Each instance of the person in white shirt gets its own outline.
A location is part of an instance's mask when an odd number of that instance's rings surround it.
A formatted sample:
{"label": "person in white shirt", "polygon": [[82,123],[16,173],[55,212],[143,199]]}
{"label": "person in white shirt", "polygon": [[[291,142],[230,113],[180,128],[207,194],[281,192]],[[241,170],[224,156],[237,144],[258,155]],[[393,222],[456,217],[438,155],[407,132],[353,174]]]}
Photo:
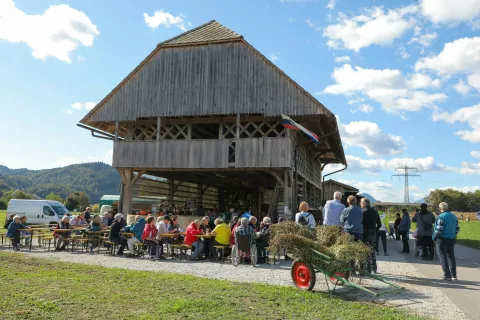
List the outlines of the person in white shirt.
{"label": "person in white shirt", "polygon": [[327,201],[324,207],[324,216],[323,225],[333,225],[341,227],[344,225],[340,222],[340,218],[341,214],[345,208],[345,205],[341,203],[342,193],[337,190],[334,194],[334,199]]}
{"label": "person in white shirt", "polygon": [[295,221],[297,224],[301,224],[307,226],[311,228],[315,228],[316,224],[314,216],[310,213],[307,211],[309,210],[309,206],[307,202],[301,202],[299,208],[300,212],[297,213],[295,217]]}
{"label": "person in white shirt", "polygon": [[166,215],[162,217],[158,217],[156,227],[158,231],[156,240],[159,240],[160,254],[160,259],[164,259],[164,250],[163,246],[168,240],[168,238],[165,238],[160,235],[164,234],[169,233],[168,228],[169,222],[170,224],[171,219],[169,215]]}

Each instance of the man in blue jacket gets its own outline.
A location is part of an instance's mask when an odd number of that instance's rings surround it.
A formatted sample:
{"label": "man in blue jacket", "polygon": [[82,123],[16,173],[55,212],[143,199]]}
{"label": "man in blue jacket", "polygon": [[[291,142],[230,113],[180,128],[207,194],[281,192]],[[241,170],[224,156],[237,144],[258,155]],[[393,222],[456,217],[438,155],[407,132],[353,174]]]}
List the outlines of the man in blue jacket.
{"label": "man in blue jacket", "polygon": [[19,230],[21,226],[20,216],[14,216],[13,220],[14,221],[9,224],[6,235],[8,238],[12,238],[12,246],[14,251],[19,251],[21,250],[17,247],[20,243],[20,232]]}
{"label": "man in blue jacket", "polygon": [[456,262],[454,254],[454,248],[457,235],[460,230],[457,217],[449,211],[448,205],[445,201],[439,204],[440,214],[436,221],[432,239],[437,242],[438,249],[444,275],[442,279],[448,281],[457,280],[456,266]]}
{"label": "man in blue jacket", "polygon": [[363,229],[364,231],[363,222],[363,214],[362,210],[356,204],[356,196],[349,196],[347,200],[349,207],[344,209],[341,214],[340,218],[340,222],[344,224],[344,231],[354,236],[354,241],[363,241]]}

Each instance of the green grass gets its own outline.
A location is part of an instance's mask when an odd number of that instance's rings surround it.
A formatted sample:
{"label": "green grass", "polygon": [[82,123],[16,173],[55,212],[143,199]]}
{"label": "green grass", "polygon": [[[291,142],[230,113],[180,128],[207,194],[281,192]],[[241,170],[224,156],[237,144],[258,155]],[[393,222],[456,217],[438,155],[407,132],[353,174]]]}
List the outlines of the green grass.
{"label": "green grass", "polygon": [[[459,221],[460,229],[460,233],[458,234],[457,243],[462,245],[476,249],[480,249],[480,221],[469,221],[471,222],[463,221]],[[412,231],[416,229],[416,223],[412,222],[411,225],[411,229]]]}
{"label": "green grass", "polygon": [[0,319],[187,319],[374,319],[419,319],[396,309],[375,304],[348,301],[316,292],[304,292],[292,287],[286,287],[233,282],[172,274],[98,267],[92,269],[80,264],[66,263],[28,257],[20,254],[0,253],[0,284],[2,288],[2,299],[0,299]]}
{"label": "green grass", "polygon": [[0,210],[0,232],[5,231],[7,231],[3,228],[6,215],[6,210]]}

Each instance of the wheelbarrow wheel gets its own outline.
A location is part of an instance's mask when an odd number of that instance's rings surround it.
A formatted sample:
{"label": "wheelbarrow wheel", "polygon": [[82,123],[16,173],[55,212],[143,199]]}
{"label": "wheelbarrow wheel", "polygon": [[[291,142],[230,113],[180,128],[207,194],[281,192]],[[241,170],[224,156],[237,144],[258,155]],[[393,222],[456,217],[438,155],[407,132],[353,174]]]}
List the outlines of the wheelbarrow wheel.
{"label": "wheelbarrow wheel", "polygon": [[312,265],[303,261],[299,259],[295,259],[292,264],[291,271],[291,275],[294,285],[299,289],[307,291],[311,291],[314,288],[316,280],[315,270],[313,269]]}
{"label": "wheelbarrow wheel", "polygon": [[[343,278],[347,281],[350,276],[350,272],[349,271],[343,272],[344,271],[340,272],[336,272],[332,273]],[[344,281],[339,280],[334,277],[330,275],[328,278],[332,284],[337,285],[343,285],[345,284]]]}

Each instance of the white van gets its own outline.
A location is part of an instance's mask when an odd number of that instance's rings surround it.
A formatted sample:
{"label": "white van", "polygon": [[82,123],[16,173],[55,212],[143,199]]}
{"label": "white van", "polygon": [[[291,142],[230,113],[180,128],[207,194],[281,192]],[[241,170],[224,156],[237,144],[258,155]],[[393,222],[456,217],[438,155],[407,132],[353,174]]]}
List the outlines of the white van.
{"label": "white van", "polygon": [[71,215],[67,208],[61,203],[57,201],[43,200],[34,200],[12,199],[9,203],[7,209],[7,215],[9,216],[13,214],[20,216],[27,216],[27,224],[53,224],[58,223],[65,214],[71,217]]}

